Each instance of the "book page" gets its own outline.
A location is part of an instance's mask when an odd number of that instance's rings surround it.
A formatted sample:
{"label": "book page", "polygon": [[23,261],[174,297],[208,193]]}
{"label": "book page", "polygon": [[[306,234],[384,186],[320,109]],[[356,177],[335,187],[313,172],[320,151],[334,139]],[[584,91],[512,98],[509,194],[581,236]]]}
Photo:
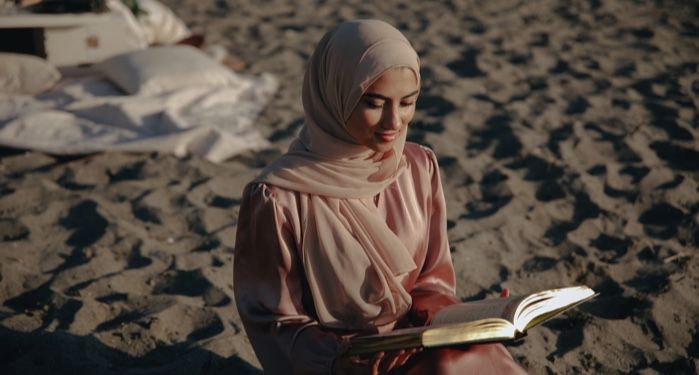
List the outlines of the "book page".
{"label": "book page", "polygon": [[517,333],[513,325],[507,321],[499,318],[492,318],[456,324],[440,326],[433,326],[424,332],[422,341],[424,347],[433,347],[457,344],[509,340],[515,338]]}
{"label": "book page", "polygon": [[585,286],[578,286],[565,288],[549,290],[533,294],[526,298],[517,309],[515,321],[515,325],[518,330],[522,332],[549,319],[554,316],[572,307],[593,297],[595,293],[593,290]]}
{"label": "book page", "polygon": [[395,350],[422,346],[427,347],[433,347],[457,344],[487,342],[507,340],[515,338],[517,334],[513,325],[507,321],[499,318],[493,318],[462,323],[437,326],[430,326],[399,329],[389,332],[364,336],[357,336],[350,339],[351,344],[348,354],[353,355],[358,355],[380,351]]}
{"label": "book page", "polygon": [[461,303],[445,307],[436,314],[430,325],[440,325],[444,324],[468,322],[488,318],[501,318],[513,322],[514,313],[520,302],[524,300],[525,296],[516,296],[517,297],[483,299],[484,300]]}

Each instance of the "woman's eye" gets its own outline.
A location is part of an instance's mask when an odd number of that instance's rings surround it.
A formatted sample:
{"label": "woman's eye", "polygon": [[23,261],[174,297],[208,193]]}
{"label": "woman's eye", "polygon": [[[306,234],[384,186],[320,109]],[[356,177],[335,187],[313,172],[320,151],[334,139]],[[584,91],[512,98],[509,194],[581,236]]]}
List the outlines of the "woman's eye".
{"label": "woman's eye", "polygon": [[409,102],[401,102],[401,106],[404,107],[408,107],[413,105],[416,103],[413,101]]}
{"label": "woman's eye", "polygon": [[364,102],[367,107],[372,108],[379,108],[383,107],[383,103],[368,100]]}

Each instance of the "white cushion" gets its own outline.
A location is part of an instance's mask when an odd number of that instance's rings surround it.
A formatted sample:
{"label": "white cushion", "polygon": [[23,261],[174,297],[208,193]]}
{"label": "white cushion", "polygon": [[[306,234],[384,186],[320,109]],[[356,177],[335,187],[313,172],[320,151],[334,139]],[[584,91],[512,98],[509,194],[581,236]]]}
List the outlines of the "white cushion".
{"label": "white cushion", "polygon": [[115,84],[129,94],[136,95],[153,95],[195,86],[225,87],[235,85],[238,81],[233,72],[214,61],[201,51],[190,46],[178,45],[179,46],[156,47],[114,56],[98,64],[96,68]]}
{"label": "white cushion", "polygon": [[174,44],[192,35],[191,31],[187,27],[182,20],[175,15],[170,8],[166,6],[157,0],[138,0],[139,7],[143,12],[138,14],[138,19],[148,39],[149,44],[166,45]]}
{"label": "white cushion", "polygon": [[61,76],[60,72],[52,65],[44,59],[31,55],[11,53],[0,53],[0,93],[34,95],[42,92],[54,86],[60,80]]}

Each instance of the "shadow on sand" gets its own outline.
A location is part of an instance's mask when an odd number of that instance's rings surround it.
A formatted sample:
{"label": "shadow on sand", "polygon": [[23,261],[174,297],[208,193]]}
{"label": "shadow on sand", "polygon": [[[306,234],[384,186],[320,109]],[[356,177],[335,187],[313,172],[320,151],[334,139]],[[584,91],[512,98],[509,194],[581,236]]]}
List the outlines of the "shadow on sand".
{"label": "shadow on sand", "polygon": [[263,373],[238,357],[224,358],[208,350],[196,347],[189,347],[187,342],[171,345],[160,345],[141,357],[135,357],[107,346],[95,337],[89,336],[78,336],[61,331],[49,332],[45,331],[19,332],[0,327],[0,373],[5,374],[177,374],[228,374],[259,375]]}

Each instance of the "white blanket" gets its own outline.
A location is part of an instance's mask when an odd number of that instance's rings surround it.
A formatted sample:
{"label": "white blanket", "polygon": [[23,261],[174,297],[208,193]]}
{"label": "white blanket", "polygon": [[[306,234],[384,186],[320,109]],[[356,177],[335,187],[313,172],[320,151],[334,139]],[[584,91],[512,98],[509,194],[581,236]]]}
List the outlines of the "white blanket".
{"label": "white blanket", "polygon": [[269,74],[258,76],[239,76],[239,85],[224,88],[194,87],[153,96],[125,96],[107,80],[95,74],[64,79],[57,87],[36,97],[0,94],[0,145],[43,151],[55,154],[82,154],[108,150],[171,152],[179,156],[190,154],[199,155],[213,162],[221,161],[246,150],[267,147],[268,143],[254,127],[255,120],[277,89],[277,80]]}

